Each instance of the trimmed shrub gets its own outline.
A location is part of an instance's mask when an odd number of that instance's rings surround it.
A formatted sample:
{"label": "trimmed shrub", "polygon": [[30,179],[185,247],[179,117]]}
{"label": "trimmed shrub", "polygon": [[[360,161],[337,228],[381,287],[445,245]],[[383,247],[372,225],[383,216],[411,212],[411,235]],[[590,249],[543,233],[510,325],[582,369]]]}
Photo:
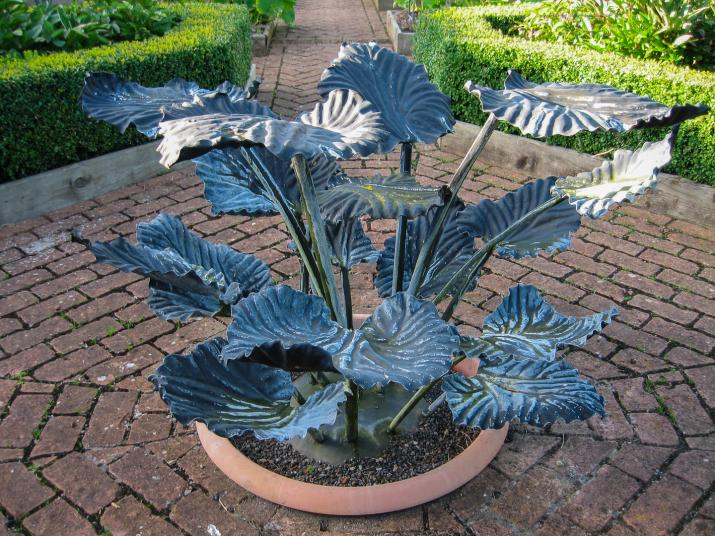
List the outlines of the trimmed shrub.
{"label": "trimmed shrub", "polygon": [[[548,81],[604,83],[625,90],[649,96],[668,105],[679,103],[704,103],[715,110],[715,73],[653,61],[642,60],[609,53],[599,53],[575,46],[522,39],[510,34],[511,30],[525,15],[530,8],[526,6],[483,6],[471,8],[448,9],[421,14],[416,32],[414,48],[415,59],[425,64],[431,78],[441,90],[452,98],[452,106],[457,119],[480,124],[486,119],[478,99],[464,91],[464,82],[471,79],[478,84],[495,88],[502,88],[508,69],[515,69],[531,81],[539,82]],[[667,171],[684,176],[696,181],[715,185],[715,112],[684,123],[681,127],[672,162]],[[547,139],[547,143],[569,147],[589,154],[599,154],[618,148],[635,149],[644,142],[661,139],[666,134],[662,129],[634,131],[626,135],[607,133],[582,133],[572,137],[555,136]],[[500,124],[500,130],[518,134],[511,126]]]}
{"label": "trimmed shrub", "polygon": [[250,69],[251,57],[251,25],[246,7],[224,4],[190,3],[170,6],[182,17],[182,22],[164,36],[140,41],[130,41],[68,53],[29,54],[23,59],[0,58],[0,182],[12,180],[106,153],[146,142],[147,138],[131,129],[121,136],[112,126],[89,119],[81,110],[78,101],[87,70],[112,72],[147,86],[159,86],[176,77],[195,81],[202,87],[212,88],[225,80],[240,84],[245,83]]}

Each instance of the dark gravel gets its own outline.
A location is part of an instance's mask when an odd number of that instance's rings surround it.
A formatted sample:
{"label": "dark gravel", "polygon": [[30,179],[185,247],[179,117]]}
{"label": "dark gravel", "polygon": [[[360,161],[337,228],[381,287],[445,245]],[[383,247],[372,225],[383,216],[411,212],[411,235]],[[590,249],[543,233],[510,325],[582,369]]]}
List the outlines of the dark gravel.
{"label": "dark gravel", "polygon": [[232,439],[234,445],[251,460],[276,473],[301,481],[325,485],[348,486],[362,486],[393,482],[419,475],[443,464],[463,451],[479,435],[477,430],[454,425],[450,411],[445,404],[429,416],[421,418],[416,431],[412,434],[395,436],[386,450],[377,458],[353,458],[340,465],[331,465],[313,460],[297,452],[291,445],[273,440],[260,441],[249,435]]}

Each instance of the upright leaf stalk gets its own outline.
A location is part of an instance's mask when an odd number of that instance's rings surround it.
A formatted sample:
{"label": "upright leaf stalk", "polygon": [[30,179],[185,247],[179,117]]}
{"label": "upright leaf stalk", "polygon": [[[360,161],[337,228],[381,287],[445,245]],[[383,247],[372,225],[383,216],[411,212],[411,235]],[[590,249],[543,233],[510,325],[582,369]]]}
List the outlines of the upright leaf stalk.
{"label": "upright leaf stalk", "polygon": [[[392,293],[393,295],[403,290],[403,283],[405,263],[406,238],[408,221],[406,216],[401,215],[397,217],[394,265],[393,264]],[[401,146],[400,165],[400,172],[402,176],[409,176],[411,173],[412,157],[412,142],[402,142]]]}

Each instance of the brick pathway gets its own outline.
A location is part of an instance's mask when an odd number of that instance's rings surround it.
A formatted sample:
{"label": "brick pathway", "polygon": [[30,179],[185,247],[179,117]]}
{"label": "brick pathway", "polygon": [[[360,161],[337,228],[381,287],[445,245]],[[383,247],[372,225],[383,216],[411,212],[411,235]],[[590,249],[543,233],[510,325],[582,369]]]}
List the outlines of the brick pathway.
{"label": "brick pathway", "polygon": [[[277,274],[294,279],[298,262],[288,254],[285,232],[278,218],[211,217],[196,177],[188,171],[172,173],[39,218],[0,228],[0,535],[18,532],[53,535],[213,534],[212,524],[223,536],[237,534],[387,533],[546,534],[715,534],[715,436],[712,419],[715,402],[715,338],[715,231],[625,205],[606,220],[586,223],[568,253],[521,262],[492,259],[477,289],[457,315],[472,331],[517,280],[536,284],[563,312],[584,314],[618,304],[622,315],[583,350],[570,352],[569,360],[596,382],[607,401],[608,418],[543,431],[515,426],[508,444],[485,472],[451,497],[426,506],[387,516],[354,519],[313,516],[274,506],[246,493],[223,477],[204,455],[193,432],[171,421],[146,379],[166,352],[177,352],[224,330],[224,323],[211,319],[176,325],[156,319],[145,304],[146,281],[93,263],[92,255],[68,241],[68,230],[79,225],[93,240],[133,235],[136,224],[161,210],[176,214],[212,241],[227,242],[270,263]],[[343,40],[385,39],[384,29],[369,0],[300,0],[296,30],[282,31],[271,55],[259,61],[265,80],[260,98],[288,116],[316,101],[315,81]],[[468,201],[501,196],[527,179],[503,169],[480,169],[466,187]],[[425,183],[441,184],[455,168],[458,157],[420,146],[417,173]],[[368,268],[360,268],[356,287],[366,289],[357,306],[364,313],[376,304]],[[369,175],[398,165],[395,154],[379,162],[346,164],[357,174]],[[379,243],[393,230],[386,222],[372,222],[370,235]]]}

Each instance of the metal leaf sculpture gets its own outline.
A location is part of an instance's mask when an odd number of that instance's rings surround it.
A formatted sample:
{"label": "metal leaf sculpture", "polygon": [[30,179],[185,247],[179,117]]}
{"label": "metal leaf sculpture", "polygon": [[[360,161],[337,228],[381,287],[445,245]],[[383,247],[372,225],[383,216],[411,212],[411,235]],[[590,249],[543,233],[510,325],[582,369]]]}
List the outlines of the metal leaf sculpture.
{"label": "metal leaf sculpture", "polygon": [[482,336],[477,339],[463,338],[462,349],[469,357],[486,357],[487,361],[502,354],[511,355],[518,359],[531,359],[547,361],[555,361],[557,349],[567,345],[583,346],[592,334],[601,330],[603,326],[609,324],[619,311],[614,308],[593,315],[578,318],[560,314],[543,298],[534,286],[520,284],[512,288],[494,312],[487,316],[484,321]]}
{"label": "metal leaf sculpture", "polygon": [[571,136],[583,131],[605,130],[622,133],[634,129],[671,126],[707,113],[709,107],[702,105],[678,105],[670,107],[634,93],[628,93],[604,84],[533,83],[523,79],[518,72],[509,70],[504,89],[500,91],[476,85],[470,80],[465,85],[466,90],[479,97],[483,110],[520,129],[522,133],[537,137],[557,135]]}
{"label": "metal leaf sculpture", "polygon": [[[473,239],[457,223],[457,216],[464,206],[459,202],[451,212],[443,233],[439,241],[434,258],[428,269],[422,286],[419,292],[419,297],[425,298],[435,294],[442,289],[473,254]],[[414,264],[425,241],[429,235],[436,215],[436,209],[431,209],[428,213],[408,222],[405,256],[405,266],[403,282],[403,288],[407,288],[413,270]],[[395,237],[390,237],[385,242],[385,246],[377,265],[377,272],[375,276],[374,283],[381,297],[389,296],[392,289],[393,270],[395,251]]]}
{"label": "metal leaf sculpture", "polygon": [[448,191],[446,187],[437,189],[420,185],[415,178],[400,175],[388,176],[379,175],[370,179],[353,178],[343,175],[333,182],[327,190],[318,192],[318,198],[323,216],[326,220],[334,222],[366,215],[374,219],[392,219],[402,216],[413,218],[424,215],[431,207],[443,205]]}
{"label": "metal leaf sculpture", "polygon": [[[469,232],[471,237],[481,237],[486,241],[498,235],[520,219],[552,197],[551,190],[556,181],[556,176],[531,182],[514,191],[507,194],[496,202],[487,199],[475,205],[467,205],[457,219],[457,224]],[[517,258],[536,256],[540,251],[553,252],[565,250],[570,246],[571,236],[580,226],[581,215],[567,203],[561,203],[540,214],[526,225],[498,244],[496,249],[501,256]]]}
{"label": "metal leaf sculpture", "polygon": [[416,142],[432,144],[441,136],[452,131],[455,121],[450,108],[450,99],[442,93],[430,82],[424,65],[414,63],[404,56],[372,43],[353,43],[342,45],[337,59],[324,72],[318,85],[318,92],[323,96],[336,89],[351,89],[356,91],[372,104],[370,109],[379,112],[390,134],[382,143],[380,152],[390,152],[399,142]]}
{"label": "metal leaf sculpture", "polygon": [[655,143],[647,142],[636,151],[616,150],[612,161],[607,161],[590,172],[581,173],[573,177],[558,178],[555,182],[554,191],[569,197],[569,203],[575,207],[579,214],[595,218],[599,218],[606,214],[610,207],[614,204],[626,201],[633,202],[637,196],[656,186],[659,170],[670,162],[674,136],[672,131],[665,139]]}
{"label": "metal leaf sculpture", "polygon": [[225,364],[218,358],[227,341],[221,338],[215,338],[197,346],[189,355],[167,355],[162,364],[150,378],[169,407],[171,414],[185,426],[195,421],[203,422],[213,433],[229,438],[251,432],[259,439],[274,439],[282,441],[298,437],[303,437],[312,429],[318,429],[321,425],[334,423],[337,417],[339,404],[345,402],[346,396],[341,383],[333,383],[308,397],[304,404],[297,406],[290,405],[294,389],[290,373],[280,369],[244,361],[232,361]]}
{"label": "metal leaf sculpture", "polygon": [[376,250],[365,232],[359,219],[357,218],[351,218],[334,223],[326,222],[326,232],[327,238],[330,243],[339,267],[350,268],[362,262],[372,263],[376,263],[380,256],[380,252]]}
{"label": "metal leaf sculpture", "polygon": [[429,302],[421,301],[405,293],[398,294],[380,304],[359,330],[348,330],[330,319],[330,312],[321,298],[305,294],[284,285],[266,289],[236,304],[233,309],[233,320],[228,330],[228,343],[222,354],[224,360],[241,359],[266,363],[287,363],[287,370],[303,370],[315,365],[317,370],[337,370],[363,388],[386,385],[391,382],[397,383],[408,389],[414,389],[435,379],[449,370],[452,354],[458,350],[459,338],[454,327],[441,320],[435,306]]}
{"label": "metal leaf sculpture", "polygon": [[238,252],[225,245],[214,245],[200,238],[188,230],[178,218],[165,214],[161,214],[150,222],[139,224],[137,228],[138,245],[133,245],[122,238],[109,242],[90,242],[75,235],[76,239],[88,247],[94,254],[98,262],[109,264],[123,270],[150,277],[150,290],[149,303],[161,318],[185,320],[193,316],[214,316],[225,305],[229,306],[249,294],[272,284],[269,267],[256,257]]}
{"label": "metal leaf sculpture", "polygon": [[158,132],[164,137],[158,149],[162,156],[161,163],[168,167],[178,160],[187,157],[193,158],[213,149],[229,146],[261,144],[278,158],[287,159],[299,154],[308,159],[321,155],[337,158],[349,158],[355,155],[367,156],[379,150],[382,141],[387,134],[382,124],[379,114],[368,110],[369,104],[358,94],[352,91],[339,90],[329,93],[326,101],[318,103],[312,111],[301,114],[295,122],[259,116],[227,113],[214,113],[182,119],[163,121]]}
{"label": "metal leaf sculpture", "polygon": [[[204,196],[212,205],[212,214],[259,215],[272,215],[278,212],[271,194],[265,190],[255,174],[254,167],[263,170],[298,212],[301,208],[299,189],[289,160],[279,159],[263,147],[256,146],[248,148],[234,148],[216,149],[194,160],[197,174],[204,184]],[[333,159],[320,155],[309,161],[309,168],[316,190],[324,190],[330,181],[341,169]]]}
{"label": "metal leaf sculpture", "polygon": [[[164,120],[221,111],[278,117],[269,108],[253,100],[247,100],[249,96],[248,92],[228,82],[224,82],[213,90],[202,89],[195,83],[178,78],[172,80],[162,87],[145,87],[135,82],[129,81],[110,73],[87,73],[80,100],[83,111],[93,118],[104,121],[116,127],[123,133],[130,124],[134,124],[138,131],[151,138],[157,137],[159,123]],[[224,97],[216,99],[220,95]]]}
{"label": "metal leaf sculpture", "polygon": [[604,400],[591,383],[578,377],[578,370],[564,361],[519,360],[506,354],[481,365],[475,377],[467,378],[460,374],[451,374],[444,379],[442,387],[456,423],[482,429],[499,428],[513,420],[523,423],[542,427],[561,420],[568,423],[577,420],[584,420],[595,414],[605,416]]}

